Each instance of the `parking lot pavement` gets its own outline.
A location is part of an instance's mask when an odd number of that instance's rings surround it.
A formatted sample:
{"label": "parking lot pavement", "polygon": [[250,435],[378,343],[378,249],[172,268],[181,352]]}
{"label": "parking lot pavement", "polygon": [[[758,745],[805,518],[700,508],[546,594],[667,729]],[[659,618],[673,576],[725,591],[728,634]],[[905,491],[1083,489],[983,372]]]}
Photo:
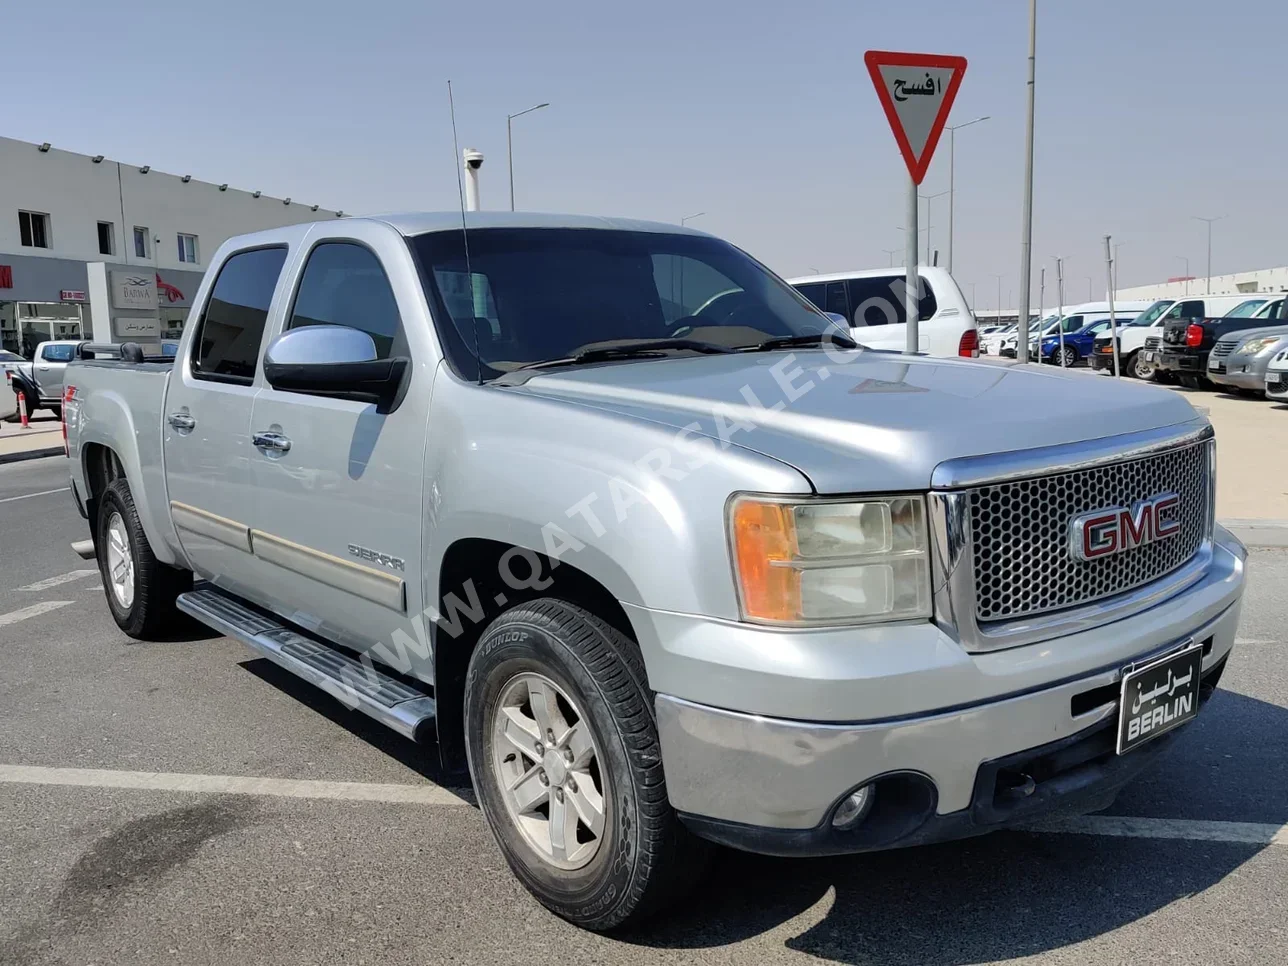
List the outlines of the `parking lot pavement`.
{"label": "parking lot pavement", "polygon": [[[902,852],[804,862],[721,853],[694,900],[636,933],[605,938],[578,931],[543,911],[512,878],[459,777],[440,774],[432,753],[389,733],[228,641],[197,628],[166,643],[139,643],[122,636],[108,616],[97,577],[66,546],[87,533],[64,491],[0,503],[0,933],[0,963],[423,963],[428,962],[783,963],[815,961],[952,966],[1017,960],[1050,964],[1283,962],[1288,921],[1288,550],[1253,550],[1239,645],[1218,694],[1155,768],[1129,787],[1105,816],[1076,820],[1081,833],[1019,832]],[[61,486],[61,460],[0,467],[0,500]],[[60,600],[59,606],[4,624],[4,616]],[[12,534],[23,549],[10,561]]]}

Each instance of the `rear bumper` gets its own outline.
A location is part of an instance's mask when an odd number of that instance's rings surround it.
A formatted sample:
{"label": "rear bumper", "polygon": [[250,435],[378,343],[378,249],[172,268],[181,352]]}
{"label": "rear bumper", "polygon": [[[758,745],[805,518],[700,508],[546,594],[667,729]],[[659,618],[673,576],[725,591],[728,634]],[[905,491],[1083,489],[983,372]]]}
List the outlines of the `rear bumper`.
{"label": "rear bumper", "polygon": [[[1089,811],[1104,806],[1169,743],[1166,735],[1122,757],[1113,753],[1121,668],[1133,660],[1167,652],[1190,638],[1205,642],[1204,681],[1213,685],[1233,646],[1243,584],[1243,553],[1238,543],[1220,543],[1209,576],[1180,595],[1191,603],[1189,624],[1166,615],[1168,603],[1099,629],[1100,633],[1138,644],[1127,657],[1090,672],[1025,691],[956,708],[853,723],[789,720],[714,707],[662,693],[655,702],[669,796],[674,807],[697,834],[736,847],[773,854],[820,854],[869,851],[977,834],[1055,812]],[[830,820],[840,802],[856,788],[875,781],[878,793],[872,814],[853,831],[834,831]],[[1039,759],[1048,778],[1022,799],[1010,798],[1006,776]],[[1144,644],[1150,627],[1166,624],[1172,636],[1163,643]],[[1073,645],[1072,638],[1040,645],[1047,650]]]}
{"label": "rear bumper", "polygon": [[1208,358],[1210,350],[1180,350],[1167,347],[1157,350],[1158,356],[1158,366],[1160,370],[1168,371],[1189,372],[1205,376]]}

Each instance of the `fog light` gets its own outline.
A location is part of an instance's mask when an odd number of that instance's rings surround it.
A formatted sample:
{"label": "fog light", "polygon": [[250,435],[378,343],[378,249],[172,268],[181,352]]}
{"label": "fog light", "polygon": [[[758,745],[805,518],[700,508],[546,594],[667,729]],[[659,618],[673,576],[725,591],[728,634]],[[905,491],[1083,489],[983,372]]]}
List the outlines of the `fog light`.
{"label": "fog light", "polygon": [[847,796],[836,809],[832,819],[832,826],[839,830],[846,830],[857,826],[870,812],[875,796],[875,787],[871,785],[866,785]]}

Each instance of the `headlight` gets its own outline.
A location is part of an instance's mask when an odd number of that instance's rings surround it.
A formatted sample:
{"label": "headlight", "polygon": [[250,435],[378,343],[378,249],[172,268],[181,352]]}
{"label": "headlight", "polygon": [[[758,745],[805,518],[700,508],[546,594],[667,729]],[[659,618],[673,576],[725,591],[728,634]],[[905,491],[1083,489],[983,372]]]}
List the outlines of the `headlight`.
{"label": "headlight", "polygon": [[786,498],[739,496],[729,502],[729,530],[742,617],[749,621],[788,625],[836,624],[927,618],[932,613],[925,503],[921,495],[895,495],[857,500],[792,502]]}
{"label": "headlight", "polygon": [[1282,336],[1276,336],[1272,337],[1265,337],[1253,339],[1246,342],[1240,347],[1237,354],[1246,355],[1255,355],[1270,347],[1275,345],[1281,341]]}

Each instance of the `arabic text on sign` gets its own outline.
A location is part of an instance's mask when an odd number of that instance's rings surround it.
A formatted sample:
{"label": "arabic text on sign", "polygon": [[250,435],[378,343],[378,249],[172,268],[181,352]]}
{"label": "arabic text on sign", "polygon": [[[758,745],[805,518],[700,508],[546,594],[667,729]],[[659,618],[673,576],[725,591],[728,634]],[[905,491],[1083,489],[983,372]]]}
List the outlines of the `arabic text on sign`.
{"label": "arabic text on sign", "polygon": [[933,78],[928,72],[922,84],[914,84],[901,79],[894,79],[892,92],[895,100],[902,102],[907,100],[909,96],[934,96],[938,93],[942,93],[942,82]]}

